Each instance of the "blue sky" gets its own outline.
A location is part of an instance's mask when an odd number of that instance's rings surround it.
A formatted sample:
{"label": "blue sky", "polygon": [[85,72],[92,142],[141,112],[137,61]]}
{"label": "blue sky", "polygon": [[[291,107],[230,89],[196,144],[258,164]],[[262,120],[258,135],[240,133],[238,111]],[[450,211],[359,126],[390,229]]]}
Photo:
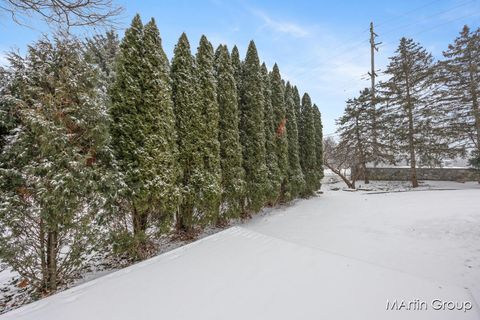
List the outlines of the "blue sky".
{"label": "blue sky", "polygon": [[[159,1],[115,1],[126,9],[120,18],[121,35],[135,13],[140,13],[145,23],[153,16],[159,27],[167,55],[171,58],[174,46],[181,33],[185,30],[195,51],[201,34],[205,34],[214,45],[225,43],[231,48],[236,43],[243,57],[249,40],[254,39],[261,59],[266,62],[269,69],[277,61],[283,77],[297,85],[302,92],[307,91],[322,112],[325,135],[335,132],[335,120],[342,114],[345,99],[356,95],[358,91],[369,84],[369,80],[362,80],[370,67],[369,35],[368,30],[370,20],[375,23],[379,41],[383,42],[377,55],[377,68],[383,69],[402,36],[412,37],[440,59],[442,51],[456,36],[465,23],[474,28],[480,27],[480,0],[473,0],[365,1],[295,1],[207,0],[203,1],[163,0]],[[41,33],[48,31],[48,27],[32,18],[29,23],[33,28],[17,26],[3,12],[0,16],[0,64],[5,63],[4,52],[17,48],[23,52],[28,43],[39,38]]]}

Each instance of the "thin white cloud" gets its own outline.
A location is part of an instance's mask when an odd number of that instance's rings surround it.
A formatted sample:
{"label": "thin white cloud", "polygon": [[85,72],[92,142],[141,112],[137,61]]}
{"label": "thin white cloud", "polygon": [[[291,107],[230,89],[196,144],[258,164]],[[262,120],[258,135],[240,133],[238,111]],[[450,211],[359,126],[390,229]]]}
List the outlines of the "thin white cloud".
{"label": "thin white cloud", "polygon": [[[314,101],[319,107],[322,113],[325,133],[331,133],[336,131],[335,121],[342,113],[347,99],[358,95],[359,91],[370,86],[370,82],[361,78],[370,70],[370,50],[368,40],[353,47],[345,44],[348,39],[340,37],[330,37],[331,31],[318,29],[316,33],[295,46],[302,55],[301,59],[284,59],[280,64],[282,76],[298,86],[300,90],[308,92]],[[383,69],[386,62],[387,52],[383,50],[377,56],[376,66]]]}
{"label": "thin white cloud", "polygon": [[287,21],[283,21],[274,19],[261,10],[255,9],[251,9],[251,12],[258,17],[264,22],[264,25],[275,32],[284,33],[300,38],[308,36],[309,34],[308,30],[292,22]]}

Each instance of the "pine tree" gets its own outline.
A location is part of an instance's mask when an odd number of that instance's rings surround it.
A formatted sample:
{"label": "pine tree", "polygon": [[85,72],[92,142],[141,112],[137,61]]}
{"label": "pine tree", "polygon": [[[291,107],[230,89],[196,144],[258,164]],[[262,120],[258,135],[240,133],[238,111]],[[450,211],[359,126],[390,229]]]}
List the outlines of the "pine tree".
{"label": "pine tree", "polygon": [[[352,162],[354,166],[352,174],[361,175],[364,177],[365,183],[369,183],[368,174],[367,163],[373,160],[374,147],[371,132],[373,127],[370,104],[370,90],[366,88],[362,91],[358,97],[347,100],[344,114],[336,122],[338,127],[337,131],[340,136],[339,144],[341,148],[350,152],[352,156]],[[357,179],[351,178],[355,181]]]}
{"label": "pine tree", "polygon": [[393,133],[398,154],[410,163],[412,187],[418,187],[418,182],[416,171],[417,163],[432,165],[439,164],[441,157],[453,151],[449,148],[449,137],[444,134],[444,110],[435,107],[433,102],[428,100],[432,96],[433,76],[433,58],[425,49],[411,39],[402,38],[399,46],[394,57],[390,58],[390,62],[385,73],[391,77],[384,85],[386,92],[386,118],[390,121],[389,125]]}
{"label": "pine tree", "polygon": [[198,205],[203,213],[204,223],[215,223],[218,219],[221,196],[220,186],[221,182],[220,152],[219,135],[219,107],[216,94],[216,82],[214,72],[214,53],[212,45],[205,36],[201,36],[200,42],[196,56],[197,95],[197,108],[201,109],[201,118],[197,124],[200,128],[199,137],[202,148],[201,153],[204,163],[204,168],[202,180],[204,185],[201,187],[202,203]]}
{"label": "pine tree", "polygon": [[14,53],[10,55],[12,83],[6,96],[1,97],[10,101],[15,111],[15,128],[8,131],[8,139],[0,160],[0,247],[1,259],[6,262],[32,285],[42,292],[56,291],[58,285],[67,283],[81,271],[104,232],[96,222],[109,199],[116,191],[112,189],[117,178],[108,171],[112,157],[109,147],[108,118],[97,88],[98,73],[84,60],[80,41],[67,34],[56,34],[52,41],[46,38],[30,46],[26,58]]}
{"label": "pine tree", "polygon": [[443,54],[446,60],[441,63],[441,83],[445,83],[445,86],[441,86],[441,99],[446,105],[451,112],[450,122],[452,127],[452,134],[456,135],[459,142],[467,148],[473,148],[472,159],[474,161],[476,155],[480,160],[480,66],[480,28],[473,32],[465,25],[459,35]]}
{"label": "pine tree", "polygon": [[120,42],[118,38],[118,35],[115,30],[110,30],[103,34],[98,34],[92,37],[86,39],[85,48],[85,58],[89,63],[97,66],[100,74],[100,84],[105,91],[115,82],[115,62],[119,50]]}
{"label": "pine tree", "polygon": [[[125,177],[125,181],[129,191],[127,198],[132,215],[132,239],[127,242],[126,246],[133,258],[144,258],[148,255],[147,248],[148,241],[147,232],[150,220],[158,221],[160,226],[168,224],[171,220],[171,214],[177,206],[178,194],[176,183],[178,175],[175,122],[170,84],[168,60],[162,48],[158,29],[153,18],[144,28],[138,14],[133,20],[122,41],[116,71],[116,80],[112,89],[112,105],[110,111],[113,120],[111,127],[113,146],[120,168]],[[127,234],[131,230],[124,230]]]}
{"label": "pine tree", "polygon": [[12,76],[10,72],[4,68],[0,67],[0,153],[1,153],[6,142],[5,139],[10,131],[16,126],[16,120],[14,114],[14,107],[15,103],[10,91],[13,86],[12,83]]}
{"label": "pine tree", "polygon": [[204,124],[202,124],[204,117],[202,108],[197,107],[197,78],[195,72],[195,63],[194,58],[191,53],[189,41],[185,33],[183,33],[175,47],[171,70],[174,106],[176,118],[176,122],[178,137],[177,142],[179,150],[179,162],[181,169],[181,175],[180,184],[182,187],[182,202],[179,209],[176,221],[176,226],[177,230],[189,233],[193,231],[195,225],[202,216],[194,216],[194,213],[199,212],[198,206],[202,203],[202,192],[204,185],[203,175],[205,170],[204,165],[202,139]]}
{"label": "pine tree", "polygon": [[111,91],[116,79],[115,78],[116,60],[120,47],[120,42],[118,38],[118,34],[113,29],[103,34],[97,34],[91,38],[87,38],[84,44],[84,53],[86,61],[90,64],[96,67],[99,74],[98,89],[103,93],[101,94],[104,98],[104,103],[109,109],[111,104]]}
{"label": "pine tree", "polygon": [[275,116],[272,103],[272,97],[271,82],[266,65],[263,63],[261,67],[263,86],[264,107],[263,112],[263,116],[265,135],[266,166],[268,170],[268,184],[265,193],[267,204],[271,205],[276,203],[280,194],[281,182],[281,176],[278,164],[278,160],[276,147],[275,120]]}
{"label": "pine tree", "polygon": [[286,126],[288,142],[288,179],[289,183],[285,195],[287,200],[296,198],[301,194],[305,187],[305,182],[300,164],[300,154],[298,140],[298,134],[296,114],[295,110],[296,108],[293,95],[293,89],[289,82],[287,82],[285,92],[286,120]]}
{"label": "pine tree", "polygon": [[288,171],[288,133],[286,129],[286,122],[287,122],[285,106],[285,91],[278,66],[275,63],[273,69],[270,75],[271,89],[271,99],[273,112],[275,151],[277,158],[277,163],[279,174],[277,180],[279,181],[280,189],[278,192],[278,196],[281,202],[285,200],[285,193],[288,188],[289,190]]}
{"label": "pine tree", "polygon": [[220,121],[219,122],[219,139],[220,145],[221,167],[222,206],[221,215],[222,219],[237,218],[240,216],[245,195],[245,172],[242,166],[242,147],[240,141],[238,99],[234,72],[227,46],[221,45],[216,49],[215,60],[215,72],[217,83],[217,100],[219,108]]}
{"label": "pine tree", "polygon": [[314,104],[313,107],[314,115],[315,137],[316,164],[317,176],[318,174],[317,181],[316,190],[319,190],[321,187],[321,181],[324,177],[323,164],[323,126],[321,118],[321,114],[318,106]]}
{"label": "pine tree", "polygon": [[316,146],[315,117],[313,107],[309,96],[306,92],[302,98],[301,117],[302,129],[302,134],[300,137],[300,155],[301,153],[300,161],[305,180],[305,188],[302,195],[305,196],[310,196],[317,190],[318,182],[320,178],[318,174],[317,167]]}
{"label": "pine tree", "polygon": [[259,210],[265,202],[265,193],[264,191],[267,187],[267,175],[265,147],[265,136],[263,116],[264,102],[261,69],[257,52],[254,42],[251,41],[248,48],[246,58],[242,70],[241,100],[240,109],[240,139],[243,149],[243,165],[246,173],[247,193],[247,209],[254,211]]}

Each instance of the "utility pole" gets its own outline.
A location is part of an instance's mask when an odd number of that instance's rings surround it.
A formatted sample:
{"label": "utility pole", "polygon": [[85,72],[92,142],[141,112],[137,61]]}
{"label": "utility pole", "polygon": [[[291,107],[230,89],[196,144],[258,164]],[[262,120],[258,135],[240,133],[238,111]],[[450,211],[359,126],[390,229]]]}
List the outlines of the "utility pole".
{"label": "utility pole", "polygon": [[381,42],[375,44],[375,39],[378,35],[374,31],[374,27],[373,22],[370,22],[370,36],[371,58],[371,71],[367,73],[370,75],[371,81],[371,97],[372,119],[372,131],[373,139],[374,165],[376,168],[377,162],[376,158],[378,153],[377,142],[377,127],[376,110],[375,83],[375,79],[377,75],[375,72],[375,58],[374,60],[375,51],[379,51],[377,45],[381,44]]}

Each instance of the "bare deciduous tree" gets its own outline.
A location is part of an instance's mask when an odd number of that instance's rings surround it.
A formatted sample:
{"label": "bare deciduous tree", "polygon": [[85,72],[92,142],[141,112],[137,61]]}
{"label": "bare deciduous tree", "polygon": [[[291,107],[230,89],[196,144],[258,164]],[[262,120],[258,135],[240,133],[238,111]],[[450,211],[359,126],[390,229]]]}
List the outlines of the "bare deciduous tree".
{"label": "bare deciduous tree", "polygon": [[[341,178],[350,189],[355,189],[355,184],[361,172],[360,167],[360,163],[355,155],[355,151],[350,148],[348,144],[342,143],[338,143],[332,138],[325,138],[323,147],[324,159],[324,165]],[[350,178],[346,171],[350,168]]]}
{"label": "bare deciduous tree", "polygon": [[52,23],[70,27],[77,26],[106,25],[114,23],[114,18],[124,10],[119,6],[114,5],[112,0],[0,0],[0,10],[8,13],[15,22],[22,25],[26,25],[25,19],[35,15],[39,16],[48,23]]}

